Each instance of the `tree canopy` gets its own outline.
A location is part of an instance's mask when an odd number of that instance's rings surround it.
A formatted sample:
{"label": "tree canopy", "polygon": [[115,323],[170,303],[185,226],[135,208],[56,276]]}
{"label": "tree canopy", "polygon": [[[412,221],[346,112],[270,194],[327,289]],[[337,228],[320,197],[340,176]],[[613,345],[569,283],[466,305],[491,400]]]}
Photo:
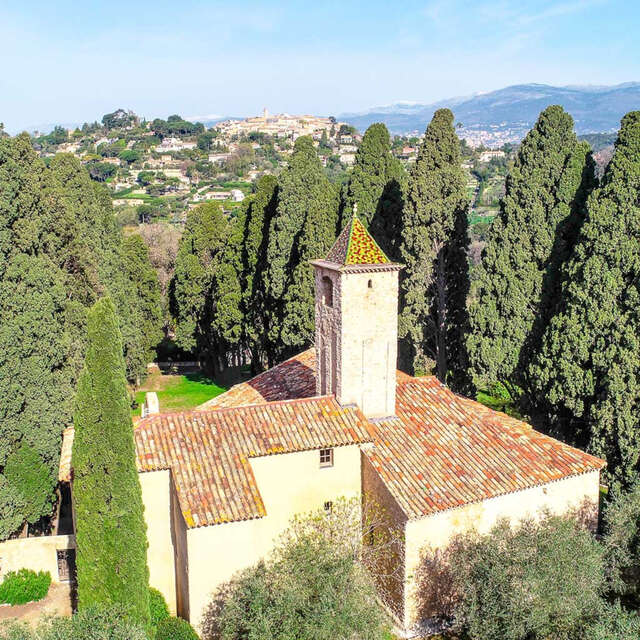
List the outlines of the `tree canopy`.
{"label": "tree canopy", "polygon": [[584,216],[584,203],[593,182],[593,169],[588,144],[578,141],[573,129],[573,119],[560,106],[551,106],[543,111],[535,125],[522,142],[506,182],[506,192],[500,204],[500,209],[489,230],[488,239],[474,282],[470,319],[471,323],[468,345],[471,368],[476,377],[485,383],[502,382],[515,397],[519,388],[528,389],[527,364],[538,347],[540,339],[557,299],[561,266],[572,252],[576,234]]}
{"label": "tree canopy", "polygon": [[433,369],[440,379],[458,388],[464,387],[466,365],[463,342],[466,325],[466,298],[468,287],[466,248],[468,243],[467,230],[468,197],[466,191],[466,181],[460,159],[460,143],[453,126],[453,115],[449,109],[439,109],[428,126],[415,163],[410,172],[402,217],[400,256],[406,267],[401,276],[401,294],[399,328],[401,365],[407,369],[422,368]]}
{"label": "tree canopy", "polygon": [[599,187],[589,197],[586,207],[586,217],[571,257],[565,265],[556,313],[546,328],[541,347],[531,365],[528,377],[537,400],[536,411],[540,424],[572,442],[587,446],[593,452],[608,459],[607,473],[612,480],[628,487],[637,476],[640,453],[640,432],[637,427],[640,416],[640,337],[640,112],[634,110],[623,118],[614,153]]}

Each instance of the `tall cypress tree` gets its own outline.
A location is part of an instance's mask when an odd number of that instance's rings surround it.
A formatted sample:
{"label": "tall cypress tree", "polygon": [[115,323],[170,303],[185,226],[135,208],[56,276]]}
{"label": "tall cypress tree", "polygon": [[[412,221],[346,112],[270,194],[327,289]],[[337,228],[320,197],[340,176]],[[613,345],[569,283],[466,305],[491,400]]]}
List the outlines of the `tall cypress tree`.
{"label": "tall cypress tree", "polygon": [[263,286],[265,270],[267,266],[266,257],[269,228],[277,207],[277,180],[274,176],[266,175],[258,180],[256,190],[239,216],[238,220],[242,235],[240,258],[240,275],[242,290],[242,305],[244,317],[244,339],[252,354],[252,365],[256,373],[261,367],[266,348],[264,336],[267,332],[266,317],[266,293]]}
{"label": "tall cypress tree", "polygon": [[400,248],[401,261],[407,266],[402,275],[399,328],[401,364],[404,368],[412,369],[421,361],[431,361],[439,379],[461,390],[465,385],[465,364],[463,338],[466,322],[466,297],[468,290],[468,274],[466,252],[468,241],[467,213],[469,204],[466,188],[466,182],[460,159],[460,143],[453,126],[453,113],[446,108],[436,111],[427,129],[414,166],[410,172],[403,214]]}
{"label": "tall cypress tree", "polygon": [[52,496],[56,481],[62,431],[71,415],[71,398],[76,373],[71,362],[70,338],[67,325],[69,289],[62,256],[69,240],[72,217],[50,172],[33,150],[28,136],[24,134],[14,138],[0,137],[0,470],[4,473],[8,460],[26,445],[36,452],[49,474],[49,490],[43,490],[37,503],[41,506],[40,514],[26,508],[26,501],[19,499],[24,487],[13,478],[0,483],[17,498],[7,503],[1,517],[13,523],[28,520],[34,522],[42,515],[50,514]]}
{"label": "tall cypress tree", "polygon": [[305,136],[297,139],[289,165],[280,175],[279,181],[277,209],[270,226],[267,253],[267,268],[264,274],[265,286],[269,297],[268,308],[268,355],[271,362],[292,355],[311,342],[314,329],[314,285],[309,260],[324,256],[336,238],[338,200],[337,193],[326,177],[310,137]]}
{"label": "tall cypress tree", "polygon": [[515,395],[520,387],[529,388],[526,374],[527,364],[538,345],[558,294],[559,269],[570,253],[575,242],[575,237],[584,215],[584,203],[593,180],[588,143],[578,141],[573,129],[573,119],[559,106],[550,106],[541,113],[536,124],[521,143],[514,165],[507,178],[505,195],[501,202],[500,210],[492,225],[474,288],[470,317],[471,325],[468,347],[471,367],[476,376],[490,382],[502,382]]}
{"label": "tall cypress tree", "polygon": [[343,194],[341,210],[341,228],[350,220],[354,204],[358,204],[358,217],[368,227],[378,243],[388,256],[393,258],[397,257],[399,234],[403,202],[403,191],[406,186],[406,174],[399,160],[392,155],[390,135],[385,125],[381,123],[374,123],[366,130],[356,156],[354,166]]}
{"label": "tall cypress tree", "polygon": [[613,156],[600,185],[588,198],[586,218],[571,258],[565,267],[558,311],[547,327],[541,348],[530,368],[529,376],[537,399],[537,416],[543,426],[578,444],[585,444],[595,453],[607,458],[609,477],[627,487],[637,475],[640,456],[640,373],[640,111],[634,111],[623,118]]}
{"label": "tall cypress tree", "polygon": [[75,431],[72,459],[74,474],[73,498],[76,518],[78,604],[80,608],[117,605],[122,610],[143,623],[149,622],[148,573],[146,557],[147,542],[140,483],[136,469],[133,430],[128,397],[121,337],[114,306],[107,297],[98,301],[89,311],[87,325],[89,343],[83,371],[79,379],[74,419]]}
{"label": "tall cypress tree", "polygon": [[163,337],[162,327],[163,321],[162,301],[159,281],[156,270],[152,266],[149,255],[149,249],[140,235],[132,234],[124,239],[122,249],[123,271],[129,284],[130,295],[135,299],[134,316],[135,323],[140,335],[140,340],[138,347],[141,353],[139,358],[146,364],[152,360],[155,352],[155,348],[161,341]]}
{"label": "tall cypress tree", "polygon": [[171,312],[176,322],[176,342],[181,348],[199,355],[203,360],[211,373],[216,374],[223,368],[222,358],[225,352],[214,316],[216,309],[213,298],[216,273],[228,256],[227,247],[230,231],[229,225],[218,203],[210,202],[199,205],[188,213],[185,229],[179,246],[174,277],[170,289]]}

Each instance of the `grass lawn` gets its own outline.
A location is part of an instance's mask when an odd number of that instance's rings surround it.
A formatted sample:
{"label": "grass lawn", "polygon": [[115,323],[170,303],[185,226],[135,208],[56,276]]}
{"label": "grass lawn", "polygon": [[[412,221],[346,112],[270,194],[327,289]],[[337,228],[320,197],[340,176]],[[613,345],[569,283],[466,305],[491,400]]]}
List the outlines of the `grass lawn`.
{"label": "grass lawn", "polygon": [[138,407],[132,410],[135,416],[140,414],[146,391],[153,391],[157,392],[161,413],[191,409],[224,392],[226,388],[219,385],[213,380],[207,377],[202,372],[197,372],[179,375],[175,374],[164,374],[160,372],[153,372],[148,377],[144,384],[136,391],[135,396]]}

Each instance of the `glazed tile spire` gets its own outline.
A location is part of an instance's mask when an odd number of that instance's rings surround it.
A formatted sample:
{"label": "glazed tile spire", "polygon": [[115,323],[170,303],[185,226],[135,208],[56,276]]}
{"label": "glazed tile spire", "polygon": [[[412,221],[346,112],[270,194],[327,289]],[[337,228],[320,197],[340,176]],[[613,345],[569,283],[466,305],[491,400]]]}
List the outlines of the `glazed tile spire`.
{"label": "glazed tile spire", "polygon": [[375,241],[357,215],[357,205],[354,205],[354,211],[351,221],[343,230],[326,257],[326,261],[342,265],[388,264],[390,261]]}

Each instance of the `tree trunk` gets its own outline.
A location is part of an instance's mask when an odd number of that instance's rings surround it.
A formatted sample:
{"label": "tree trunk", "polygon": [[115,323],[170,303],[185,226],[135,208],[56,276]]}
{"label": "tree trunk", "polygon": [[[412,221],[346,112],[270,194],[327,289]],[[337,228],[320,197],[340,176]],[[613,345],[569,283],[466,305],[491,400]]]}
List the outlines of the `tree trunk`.
{"label": "tree trunk", "polygon": [[437,377],[442,383],[446,382],[447,369],[446,336],[447,303],[446,284],[446,276],[444,250],[440,249],[437,253],[437,257],[435,263],[435,276],[434,280],[436,289],[436,323],[435,332]]}

